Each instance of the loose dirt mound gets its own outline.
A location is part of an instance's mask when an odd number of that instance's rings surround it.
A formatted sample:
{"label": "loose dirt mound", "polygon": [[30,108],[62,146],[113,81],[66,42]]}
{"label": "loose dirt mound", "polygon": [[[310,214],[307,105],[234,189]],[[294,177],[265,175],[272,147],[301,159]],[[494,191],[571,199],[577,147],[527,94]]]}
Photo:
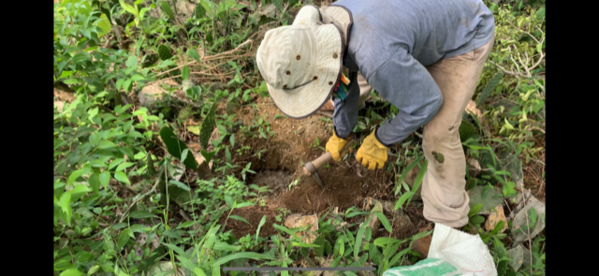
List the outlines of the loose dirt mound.
{"label": "loose dirt mound", "polygon": [[[260,186],[268,186],[273,192],[273,203],[286,208],[293,212],[306,213],[320,212],[329,207],[337,207],[344,209],[357,203],[365,196],[372,196],[377,198],[386,197],[386,189],[391,183],[392,173],[374,172],[368,171],[354,160],[355,149],[350,149],[351,155],[346,161],[338,162],[330,161],[328,165],[319,169],[319,174],[327,189],[323,190],[312,177],[303,175],[302,169],[304,163],[311,161],[322,155],[327,141],[332,134],[333,123],[331,119],[322,115],[313,115],[306,118],[297,120],[285,117],[273,104],[271,99],[266,98],[258,101],[254,106],[244,106],[238,112],[236,118],[244,126],[256,125],[261,116],[275,134],[267,140],[260,137],[251,138],[239,131],[236,135],[240,141],[236,145],[237,149],[247,146],[252,150],[237,158],[241,162],[251,162],[251,169],[258,173],[247,177],[250,183],[254,183]],[[299,182],[289,191],[288,186],[299,177]],[[357,145],[358,141],[352,140]],[[259,151],[261,156],[256,156]]]}

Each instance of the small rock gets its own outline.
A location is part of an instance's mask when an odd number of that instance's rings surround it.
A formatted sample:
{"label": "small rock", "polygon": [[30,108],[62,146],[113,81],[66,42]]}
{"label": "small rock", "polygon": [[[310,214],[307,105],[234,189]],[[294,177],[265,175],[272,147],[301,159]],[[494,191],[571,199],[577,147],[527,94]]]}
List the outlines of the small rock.
{"label": "small rock", "polygon": [[178,1],[176,4],[177,11],[179,14],[183,14],[185,19],[191,16],[194,11],[196,5],[185,1]]}
{"label": "small rock", "polygon": [[305,130],[306,129],[302,126],[300,126],[297,130],[297,134],[302,134]]}
{"label": "small rock", "polygon": [[518,269],[522,266],[524,257],[524,249],[520,243],[518,246],[509,250],[507,250],[507,254],[510,259],[512,260],[511,264],[514,269],[514,271],[518,271]]}
{"label": "small rock", "polygon": [[[368,197],[364,200],[366,201],[366,206],[374,205],[370,211],[371,212],[383,212],[383,204],[379,201],[370,197]],[[368,225],[370,227],[372,231],[376,231],[380,225],[380,221],[376,215],[371,213],[368,219],[371,219]],[[361,227],[364,222],[363,221],[360,225],[360,227]],[[364,235],[365,237],[365,232]]]}
{"label": "small rock", "polygon": [[391,214],[394,214],[395,218],[395,222],[393,226],[395,228],[400,229],[400,231],[403,231],[403,229],[411,229],[415,228],[415,227],[411,220],[406,213],[402,212],[404,211],[400,209],[394,210],[395,205],[396,204],[390,201],[386,201],[384,202],[383,203],[383,209],[387,212]]}
{"label": "small rock", "polygon": [[[288,216],[284,224],[288,228],[298,228],[303,227],[309,225],[308,231],[314,232],[315,233],[318,229],[318,219],[316,215],[302,216],[298,214],[293,214]],[[302,242],[307,243],[312,243],[316,237],[316,235],[312,233],[305,233],[302,231],[296,233],[296,237],[301,237]]]}
{"label": "small rock", "polygon": [[[161,261],[163,262],[156,263],[151,266],[148,270],[148,275],[153,275],[161,273],[166,271],[173,270],[172,262],[170,261]],[[178,275],[185,275],[183,270],[179,266],[178,269]],[[165,275],[168,276],[173,276],[176,274],[173,272],[170,273]]]}
{"label": "small rock", "polygon": [[477,159],[472,158],[468,158],[467,161],[468,166],[470,175],[479,175],[482,170],[480,163]]}
{"label": "small rock", "polygon": [[162,98],[164,93],[166,93],[164,90],[160,88],[158,84],[150,84],[146,86],[138,93],[138,99],[143,106],[147,107],[151,107],[157,100],[161,100]]}
{"label": "small rock", "polygon": [[54,101],[54,105],[57,109],[58,111],[62,111],[64,106],[64,102],[60,101]]}
{"label": "small rock", "polygon": [[467,112],[476,116],[479,122],[482,120],[482,114],[481,110],[476,107],[476,103],[472,100],[471,99],[467,105],[466,110]]}
{"label": "small rock", "polygon": [[501,205],[496,206],[494,211],[491,210],[489,215],[484,225],[486,230],[488,231],[492,231],[499,222],[503,220],[504,224],[503,228],[498,232],[503,233],[508,227],[508,223],[504,213],[503,205],[499,204]]}
{"label": "small rock", "polygon": [[[511,213],[509,217],[513,217],[512,221],[513,223],[512,231],[512,235],[514,240],[514,245],[528,239],[528,235],[530,231],[530,239],[532,239],[545,228],[545,222],[544,218],[545,212],[545,205],[533,196],[531,195],[524,202],[524,207]],[[536,222],[533,227],[529,231],[527,226],[531,221],[530,214],[527,214],[531,208],[535,209],[537,216]]]}

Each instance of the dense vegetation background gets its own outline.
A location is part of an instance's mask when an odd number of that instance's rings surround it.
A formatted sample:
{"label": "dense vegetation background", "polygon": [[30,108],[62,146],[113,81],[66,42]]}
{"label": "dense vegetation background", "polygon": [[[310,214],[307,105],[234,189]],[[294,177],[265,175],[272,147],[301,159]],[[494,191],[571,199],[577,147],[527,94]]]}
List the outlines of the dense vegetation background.
{"label": "dense vegetation background", "polygon": [[[352,157],[363,138],[386,118],[395,116],[395,109],[372,91],[356,127],[353,146],[340,163],[331,162],[319,172],[328,189],[322,190],[311,178],[302,175],[300,166],[322,154],[332,129],[331,112],[323,111],[299,122],[285,117],[272,103],[254,62],[256,50],[267,29],[292,23],[295,14],[303,4],[326,5],[317,1],[147,0],[54,0],[54,275],[220,275],[227,266],[378,266],[374,274],[381,275],[387,268],[416,263],[418,254],[411,250],[412,241],[432,232],[432,225],[423,219],[419,188],[426,164],[421,151],[420,130],[391,150],[385,169],[369,173]],[[545,103],[545,1],[497,0],[485,1],[496,17],[496,40],[473,100],[464,113],[460,134],[468,160],[467,188],[471,198],[470,222],[462,230],[478,234],[489,245],[500,275],[540,275],[545,273]],[[234,275],[248,275],[243,272],[225,272]],[[310,272],[313,276],[330,273]]]}

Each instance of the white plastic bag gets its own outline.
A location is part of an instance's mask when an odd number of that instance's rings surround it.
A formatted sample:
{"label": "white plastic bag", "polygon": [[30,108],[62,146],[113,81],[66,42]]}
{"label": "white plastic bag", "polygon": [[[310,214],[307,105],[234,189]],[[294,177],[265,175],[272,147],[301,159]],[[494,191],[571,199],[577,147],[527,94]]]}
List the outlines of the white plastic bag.
{"label": "white plastic bag", "polygon": [[463,275],[468,275],[479,276],[486,275],[497,276],[497,271],[493,259],[489,252],[488,246],[484,244],[479,235],[472,235],[442,224],[435,223],[435,228],[433,234],[431,243],[428,254],[428,258],[440,259],[449,263],[455,267]]}

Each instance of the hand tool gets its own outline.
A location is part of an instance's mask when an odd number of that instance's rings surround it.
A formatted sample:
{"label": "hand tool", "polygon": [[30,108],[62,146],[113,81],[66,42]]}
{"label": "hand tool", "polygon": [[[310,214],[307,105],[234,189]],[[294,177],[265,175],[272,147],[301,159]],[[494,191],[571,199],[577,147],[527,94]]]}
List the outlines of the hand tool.
{"label": "hand tool", "polygon": [[[322,155],[314,160],[305,164],[303,170],[306,175],[312,175],[316,182],[324,189],[324,185],[322,181],[319,176],[317,169],[327,162],[332,159],[332,156],[330,152],[327,152]],[[342,148],[341,152],[343,152],[350,146],[352,141],[350,141]]]}

